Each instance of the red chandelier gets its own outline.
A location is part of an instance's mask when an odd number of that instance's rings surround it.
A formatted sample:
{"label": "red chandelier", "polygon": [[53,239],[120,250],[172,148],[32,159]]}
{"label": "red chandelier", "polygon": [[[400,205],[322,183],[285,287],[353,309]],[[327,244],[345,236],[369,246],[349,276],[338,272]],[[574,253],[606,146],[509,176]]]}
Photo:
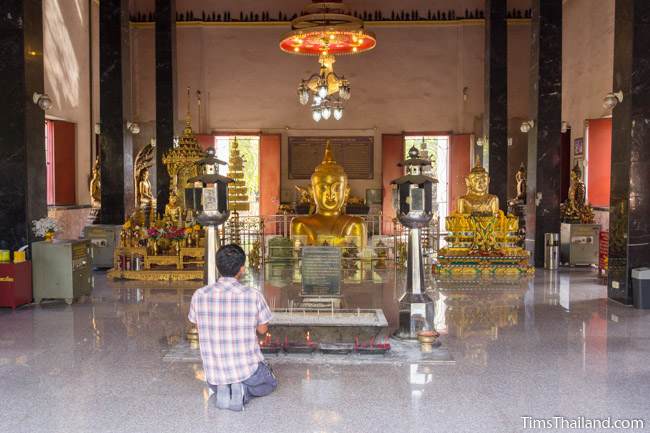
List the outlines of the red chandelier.
{"label": "red chandelier", "polygon": [[314,2],[306,7],[303,11],[303,15],[291,21],[292,30],[283,36],[280,42],[280,49],[287,53],[318,56],[322,54],[340,55],[349,54],[356,54],[371,50],[376,44],[375,34],[366,30],[363,21],[349,14],[347,6],[340,1],[332,1],[328,2]]}

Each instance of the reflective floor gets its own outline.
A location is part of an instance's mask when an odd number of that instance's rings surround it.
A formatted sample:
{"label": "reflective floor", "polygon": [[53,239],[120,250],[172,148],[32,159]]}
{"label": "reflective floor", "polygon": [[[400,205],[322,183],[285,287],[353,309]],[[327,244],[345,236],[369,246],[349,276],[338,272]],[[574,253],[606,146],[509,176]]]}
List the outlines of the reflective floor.
{"label": "reflective floor", "polygon": [[[278,365],[276,370],[281,386],[272,396],[254,401],[243,414],[217,410],[208,398],[200,364],[162,362],[165,351],[179,341],[193,287],[146,288],[140,283],[111,284],[98,273],[92,298],[70,306],[58,301],[16,310],[0,309],[0,432],[8,432],[332,432],[524,432],[522,417],[647,418],[645,431],[650,431],[650,313],[607,302],[605,290],[591,270],[573,270],[557,273],[539,272],[533,281],[520,283],[438,283],[431,293],[436,302],[436,325],[456,361],[455,365],[348,366]],[[345,304],[384,308],[392,324],[403,273],[385,270],[344,285]],[[274,274],[262,278],[265,293],[279,308],[295,295],[296,286],[290,277]]]}

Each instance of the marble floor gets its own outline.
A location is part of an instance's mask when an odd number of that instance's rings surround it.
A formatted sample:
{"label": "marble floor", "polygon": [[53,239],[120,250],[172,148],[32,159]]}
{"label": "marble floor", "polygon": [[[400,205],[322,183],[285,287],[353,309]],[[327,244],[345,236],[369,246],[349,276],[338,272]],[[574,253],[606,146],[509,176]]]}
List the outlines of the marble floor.
{"label": "marble floor", "polygon": [[[243,414],[217,410],[208,398],[200,364],[162,362],[163,354],[180,339],[192,287],[147,288],[138,283],[112,284],[98,272],[92,297],[71,306],[55,301],[16,310],[0,309],[0,432],[108,432],[112,433],[155,432],[497,432],[542,431],[524,428],[522,416],[645,419],[645,428],[625,431],[650,431],[650,311],[641,311],[607,301],[605,288],[591,270],[565,270],[558,272],[538,271],[534,279],[524,283],[482,284],[438,283],[431,293],[436,301],[436,325],[456,364],[423,366],[417,364],[356,366],[324,365],[277,365],[280,387],[272,396],[252,402]],[[348,290],[348,305],[363,303],[385,307],[389,321],[395,323],[391,307],[399,293],[400,275],[387,271]],[[292,284],[283,285],[281,277],[263,282],[265,294],[279,306],[291,297]]]}

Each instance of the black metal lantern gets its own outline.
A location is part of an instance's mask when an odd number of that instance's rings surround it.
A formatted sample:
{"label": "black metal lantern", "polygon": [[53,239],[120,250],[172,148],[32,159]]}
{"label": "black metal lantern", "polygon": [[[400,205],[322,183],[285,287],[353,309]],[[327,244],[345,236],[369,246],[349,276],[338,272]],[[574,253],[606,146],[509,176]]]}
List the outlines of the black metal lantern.
{"label": "black metal lantern", "polygon": [[433,216],[433,185],[439,181],[427,175],[423,174],[423,168],[431,165],[430,160],[420,158],[418,149],[412,146],[409,152],[409,158],[398,165],[405,167],[405,175],[392,181],[393,186],[393,205],[397,213],[398,220],[405,226],[409,228],[421,228],[427,226]]}
{"label": "black metal lantern", "polygon": [[198,213],[198,221],[203,225],[218,225],[223,224],[229,217],[227,186],[233,180],[227,177],[220,175],[218,169],[219,165],[227,165],[227,163],[216,158],[214,149],[208,149],[206,157],[205,157],[196,162],[201,166],[201,174],[192,178],[188,179],[188,183],[194,183],[194,188],[188,188],[186,191],[186,206],[194,210]]}
{"label": "black metal lantern", "polygon": [[[186,190],[186,204],[198,212],[197,221],[204,226],[206,231],[205,254],[205,262],[204,283],[209,284],[216,282],[216,252],[218,248],[218,238],[216,232],[216,227],[224,223],[229,218],[228,199],[228,184],[234,180],[227,177],[219,175],[218,169],[219,165],[226,165],[226,163],[216,158],[214,149],[207,150],[207,156],[197,162],[201,167],[201,174],[187,180],[194,183],[194,188]],[[188,200],[188,194],[191,190],[191,200]]]}
{"label": "black metal lantern", "polygon": [[431,165],[430,160],[419,158],[419,151],[413,146],[409,151],[409,158],[399,164],[405,168],[405,175],[392,181],[393,187],[393,205],[400,223],[409,228],[407,268],[407,283],[404,295],[399,299],[399,328],[397,335],[403,338],[413,339],[418,337],[418,333],[422,331],[434,331],[433,322],[434,308],[432,299],[425,293],[422,255],[420,241],[420,228],[427,227],[433,216],[433,189],[438,180],[423,174],[423,168]]}

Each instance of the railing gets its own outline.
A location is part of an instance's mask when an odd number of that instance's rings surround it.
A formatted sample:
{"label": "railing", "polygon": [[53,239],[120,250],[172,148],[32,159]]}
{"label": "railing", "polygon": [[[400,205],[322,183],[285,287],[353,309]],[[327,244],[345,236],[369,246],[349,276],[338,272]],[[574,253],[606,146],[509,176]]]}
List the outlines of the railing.
{"label": "railing", "polygon": [[[222,243],[237,243],[243,248],[249,258],[249,265],[257,267],[268,259],[268,242],[275,237],[290,238],[291,220],[300,214],[279,214],[265,216],[233,216],[220,228],[220,239]],[[367,248],[364,257],[375,260],[382,255],[382,248],[387,253],[384,259],[393,262],[398,265],[405,265],[406,260],[409,229],[405,227],[394,218],[383,218],[381,214],[357,215],[366,222],[368,237]],[[432,264],[436,257],[440,244],[440,237],[438,220],[434,218],[429,226],[421,229],[421,240],[424,264]],[[292,244],[286,256],[297,260]]]}

